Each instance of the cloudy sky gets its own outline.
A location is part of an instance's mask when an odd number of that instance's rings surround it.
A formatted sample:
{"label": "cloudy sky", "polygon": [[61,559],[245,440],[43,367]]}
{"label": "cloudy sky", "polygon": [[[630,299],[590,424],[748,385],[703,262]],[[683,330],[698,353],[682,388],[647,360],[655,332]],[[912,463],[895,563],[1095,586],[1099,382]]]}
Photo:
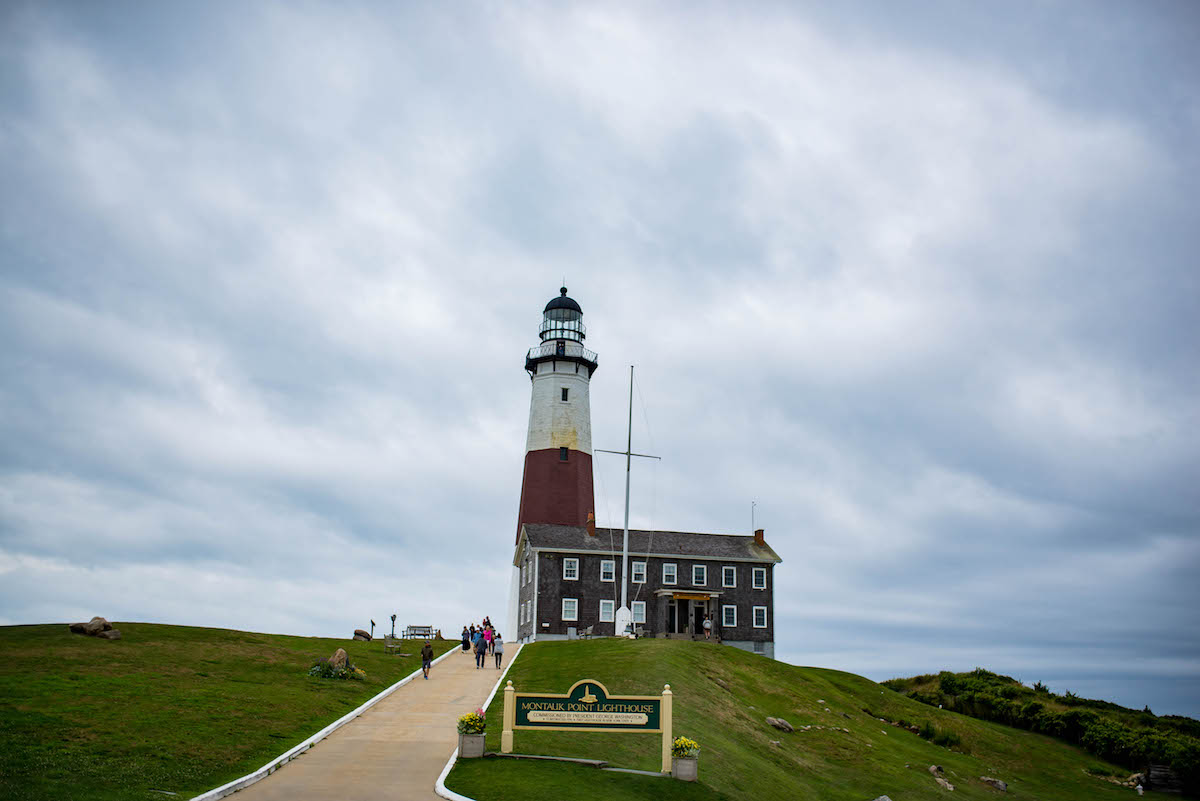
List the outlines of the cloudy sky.
{"label": "cloudy sky", "polygon": [[[565,279],[602,361],[591,388],[596,447],[624,446],[628,364],[637,365],[634,448],[664,458],[634,467],[634,526],[748,534],[752,514],[785,562],[776,572],[777,654],[791,662],[851,670],[875,678],[978,666],[1156,712],[1200,716],[1200,268],[1200,50],[1200,13],[1191,2],[885,3],[718,3],[3,3],[0,26],[0,624],[71,621],[92,616],[339,637],[389,617],[456,630],[468,619],[504,615],[530,398],[522,356],[535,341],[542,307]],[[596,455],[599,522],[621,525],[623,460]]]}

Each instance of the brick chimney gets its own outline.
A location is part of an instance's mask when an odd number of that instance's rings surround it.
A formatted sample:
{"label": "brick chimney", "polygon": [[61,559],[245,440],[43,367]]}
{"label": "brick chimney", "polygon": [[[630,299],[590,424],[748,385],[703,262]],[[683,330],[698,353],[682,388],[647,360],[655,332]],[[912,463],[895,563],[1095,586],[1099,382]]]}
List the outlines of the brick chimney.
{"label": "brick chimney", "polygon": [[596,534],[595,517],[594,512],[589,512],[587,516],[586,525],[588,536],[595,538]]}
{"label": "brick chimney", "polygon": [[761,547],[765,546],[764,529],[757,529],[754,533],[754,544]]}

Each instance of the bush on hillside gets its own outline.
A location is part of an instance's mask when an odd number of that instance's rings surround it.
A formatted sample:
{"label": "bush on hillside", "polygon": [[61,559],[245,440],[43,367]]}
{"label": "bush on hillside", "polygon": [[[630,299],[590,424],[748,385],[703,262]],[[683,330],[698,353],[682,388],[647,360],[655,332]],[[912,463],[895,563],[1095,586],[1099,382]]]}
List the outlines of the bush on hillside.
{"label": "bush on hillside", "polygon": [[309,675],[315,677],[363,681],[366,675],[365,671],[349,663],[342,667],[335,667],[328,658],[320,658],[315,661],[309,671]]}
{"label": "bush on hillside", "polygon": [[[956,674],[945,671],[940,674],[889,680],[884,685],[928,705],[941,707],[974,717],[1040,733],[1080,745],[1093,755],[1137,771],[1152,763],[1169,765],[1190,789],[1200,786],[1200,722],[1177,716],[1157,717],[1147,710],[1136,711],[1108,702],[1082,698],[1070,691],[1061,696],[1053,694],[1038,681],[1031,690],[1013,679],[978,668],[969,673]],[[931,723],[920,729],[920,735],[937,743],[939,736]],[[942,744],[947,744],[952,735],[945,733]]]}

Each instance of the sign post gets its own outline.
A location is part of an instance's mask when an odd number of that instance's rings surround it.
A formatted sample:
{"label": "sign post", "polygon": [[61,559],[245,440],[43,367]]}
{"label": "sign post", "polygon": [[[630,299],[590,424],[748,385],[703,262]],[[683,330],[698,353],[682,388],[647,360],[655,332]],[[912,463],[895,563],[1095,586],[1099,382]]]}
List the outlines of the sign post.
{"label": "sign post", "polygon": [[566,694],[517,693],[511,681],[507,682],[504,692],[504,715],[501,748],[502,753],[513,753],[513,730],[592,731],[637,733],[662,733],[662,771],[671,772],[672,720],[673,695],[669,685],[665,685],[661,696],[612,696],[600,682],[590,679],[582,679],[571,686]]}

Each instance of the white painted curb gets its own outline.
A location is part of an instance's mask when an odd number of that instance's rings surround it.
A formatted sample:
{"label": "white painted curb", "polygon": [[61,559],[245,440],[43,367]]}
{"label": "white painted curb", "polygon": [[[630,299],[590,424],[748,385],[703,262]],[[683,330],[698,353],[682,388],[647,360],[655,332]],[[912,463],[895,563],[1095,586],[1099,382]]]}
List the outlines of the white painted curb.
{"label": "white painted curb", "polygon": [[[190,801],[215,801],[253,784],[269,775],[283,765],[301,755],[317,743],[339,728],[356,718],[403,686],[422,674],[423,670],[419,668],[412,673],[384,690],[357,708],[255,771],[219,787],[194,797]],[[456,646],[434,660],[432,664],[437,664],[460,650],[460,646]]]}
{"label": "white painted curb", "polygon": [[[445,779],[457,760],[459,752],[457,746],[440,774],[435,785],[435,791],[437,795],[450,801],[474,801],[476,800],[447,789],[444,783]],[[501,686],[510,668],[520,654],[523,644],[518,644],[517,649],[510,660],[482,706],[485,711],[491,703],[497,691]]]}

